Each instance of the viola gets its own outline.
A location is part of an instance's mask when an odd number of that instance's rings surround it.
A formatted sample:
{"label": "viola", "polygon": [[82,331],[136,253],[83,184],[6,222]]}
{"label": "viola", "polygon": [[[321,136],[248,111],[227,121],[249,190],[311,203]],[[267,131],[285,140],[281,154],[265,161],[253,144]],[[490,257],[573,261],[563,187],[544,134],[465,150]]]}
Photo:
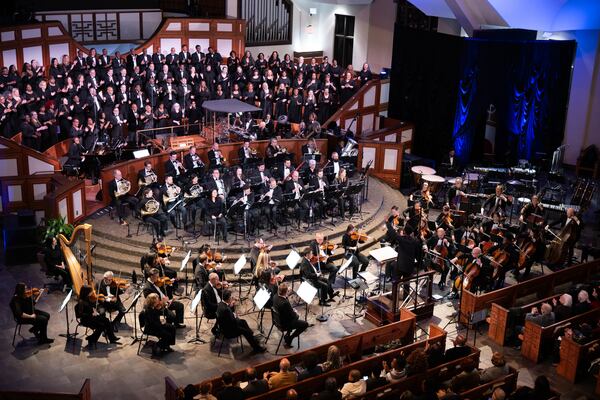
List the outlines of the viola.
{"label": "viola", "polygon": [[213,261],[217,263],[223,262],[224,258],[223,254],[216,251],[207,250],[206,254],[208,262],[209,261]]}
{"label": "viola", "polygon": [[168,245],[164,243],[157,243],[155,247],[156,249],[156,253],[161,256],[166,257],[170,256],[175,250],[175,247]]}
{"label": "viola", "polygon": [[174,281],[174,280],[170,278],[165,276],[166,277],[162,277],[158,278],[155,284],[158,287],[169,286],[173,285]]}
{"label": "viola", "polygon": [[329,252],[333,251],[336,247],[336,245],[330,242],[324,242],[318,247],[322,250],[325,251],[329,251]]}
{"label": "viola", "polygon": [[314,265],[320,262],[323,263],[327,261],[327,257],[325,256],[321,256],[313,255],[310,260],[310,263]]}
{"label": "viola", "polygon": [[92,303],[105,302],[106,300],[106,296],[103,294],[98,294],[94,289],[88,296],[88,298]]}
{"label": "viola", "polygon": [[25,290],[24,298],[35,298],[39,297],[42,292],[42,289],[36,288],[32,288]]}

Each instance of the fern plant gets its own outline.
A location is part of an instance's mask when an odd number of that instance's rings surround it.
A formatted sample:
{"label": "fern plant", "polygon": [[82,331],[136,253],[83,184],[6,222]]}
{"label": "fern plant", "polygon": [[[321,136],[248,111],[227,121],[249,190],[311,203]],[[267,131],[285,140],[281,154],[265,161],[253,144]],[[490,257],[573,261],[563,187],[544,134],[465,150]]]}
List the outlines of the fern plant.
{"label": "fern plant", "polygon": [[43,236],[43,242],[44,242],[53,237],[55,237],[59,234],[63,234],[67,239],[69,239],[74,229],[73,225],[66,222],[64,217],[57,218],[46,220],[45,230]]}

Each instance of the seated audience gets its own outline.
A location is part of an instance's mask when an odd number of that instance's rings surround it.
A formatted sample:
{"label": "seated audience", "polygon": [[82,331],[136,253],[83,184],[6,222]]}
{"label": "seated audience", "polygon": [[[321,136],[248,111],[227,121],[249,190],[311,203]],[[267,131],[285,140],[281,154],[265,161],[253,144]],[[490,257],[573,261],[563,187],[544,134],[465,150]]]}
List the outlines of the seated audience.
{"label": "seated audience", "polygon": [[268,382],[270,390],[296,383],[298,378],[296,372],[290,370],[290,363],[287,358],[283,358],[280,362],[279,366],[280,368],[279,372],[265,372],[264,377]]}
{"label": "seated audience", "polygon": [[571,295],[567,294],[562,294],[557,301],[556,299],[553,299],[554,310],[555,318],[557,322],[570,318],[572,315],[573,310],[572,309],[573,300]]}
{"label": "seated audience", "polygon": [[590,303],[588,292],[585,290],[580,290],[577,296],[577,301],[573,306],[573,313],[574,315],[578,315],[586,312],[590,310],[591,310],[591,301]]}
{"label": "seated audience", "polygon": [[246,398],[252,397],[261,394],[265,393],[269,391],[269,387],[268,382],[264,379],[258,379],[256,371],[254,367],[247,367],[246,372],[247,385],[243,389],[244,394]]}
{"label": "seated audience", "polygon": [[313,396],[312,400],[342,400],[342,394],[338,390],[337,381],[335,377],[330,377],[325,380],[324,386],[324,390]]}
{"label": "seated audience", "polygon": [[378,365],[375,365],[368,374],[366,382],[367,384],[367,392],[377,388],[385,385],[388,383],[387,379],[383,376],[382,371],[382,367]]}
{"label": "seated audience", "polygon": [[534,385],[534,388],[531,394],[531,399],[540,400],[546,400],[554,396],[551,390],[549,381],[545,375],[541,375],[536,378]]}
{"label": "seated audience", "polygon": [[500,352],[494,352],[491,359],[492,366],[480,371],[480,379],[482,383],[484,383],[492,381],[508,374],[509,370],[504,357]]}
{"label": "seated audience", "polygon": [[225,371],[221,376],[223,387],[217,394],[217,400],[241,400],[245,399],[245,394],[239,386],[234,386],[233,381],[233,377],[230,371]]}
{"label": "seated audience", "polygon": [[476,362],[469,358],[464,360],[461,365],[462,369],[462,372],[455,376],[452,380],[451,384],[452,390],[456,393],[460,393],[466,391],[475,387],[479,385],[480,381],[480,376],[477,367]]}
{"label": "seated audience", "polygon": [[340,392],[342,396],[342,399],[349,399],[358,398],[366,393],[366,382],[362,378],[361,373],[358,369],[354,369],[349,372],[348,382],[344,384]]}
{"label": "seated audience", "polygon": [[340,355],[340,351],[338,347],[332,344],[328,349],[326,361],[321,364],[323,372],[328,372],[342,367],[343,363]]}
{"label": "seated audience", "polygon": [[423,349],[415,349],[406,359],[406,366],[405,370],[407,376],[411,376],[427,372],[428,366],[428,359],[426,354]]}
{"label": "seated audience", "polygon": [[406,365],[406,361],[402,354],[391,361],[391,365],[389,365],[387,361],[383,361],[382,364],[383,367],[382,376],[385,377],[388,382],[395,382],[405,377],[406,373],[405,367]]}
{"label": "seated audience", "polygon": [[444,362],[446,363],[466,356],[470,354],[471,350],[466,344],[466,337],[459,334],[453,341],[454,347],[446,350],[444,357]]}
{"label": "seated audience", "polygon": [[298,376],[298,381],[299,381],[313,377],[323,373],[322,367],[318,363],[318,359],[317,354],[313,351],[309,350],[303,354],[303,359],[302,361],[304,369]]}

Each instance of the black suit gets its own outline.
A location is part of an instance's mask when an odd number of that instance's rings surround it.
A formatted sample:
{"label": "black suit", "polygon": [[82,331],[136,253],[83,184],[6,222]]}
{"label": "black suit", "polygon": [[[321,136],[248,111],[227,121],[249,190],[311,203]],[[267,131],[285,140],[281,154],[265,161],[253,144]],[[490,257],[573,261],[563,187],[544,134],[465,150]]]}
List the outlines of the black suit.
{"label": "black suit", "polygon": [[[365,271],[368,266],[369,262],[368,258],[362,254],[358,250],[358,240],[352,240],[349,234],[345,233],[342,238],[342,246],[345,250],[345,258],[348,259],[352,258],[351,265],[353,273],[352,277],[356,280],[360,267],[360,272]],[[351,249],[355,247],[357,249]]]}
{"label": "black suit", "polygon": [[232,309],[224,302],[222,301],[218,304],[216,313],[217,315],[217,322],[220,330],[226,338],[231,338],[243,335],[250,344],[255,350],[260,348],[260,345],[254,337],[253,331],[250,328],[245,320],[236,317]]}
{"label": "black suit", "polygon": [[294,338],[298,336],[307,329],[309,325],[306,321],[300,320],[298,314],[295,312],[288,299],[279,295],[274,295],[273,301],[272,310],[279,315],[279,320],[281,325],[288,333],[285,338],[286,342],[290,343]]}
{"label": "black suit", "polygon": [[215,288],[208,282],[204,287],[201,299],[204,313],[204,316],[209,319],[213,319],[217,317],[217,308],[221,298],[222,294],[222,288],[216,288],[219,298],[217,298],[217,294],[215,292]]}
{"label": "black suit", "polygon": [[198,154],[195,154],[194,159],[191,154],[187,153],[184,157],[184,166],[187,171],[191,171],[195,173],[200,177],[203,175],[205,165]]}
{"label": "black suit", "polygon": [[[326,272],[329,274],[328,279],[330,286],[333,287],[336,279],[339,268],[332,263],[328,261],[324,263],[322,262],[319,263],[319,267],[322,272]],[[314,239],[310,244],[310,246],[314,255],[320,255],[321,253],[319,244]],[[324,251],[325,255],[329,256],[332,254],[328,251]]]}
{"label": "black suit", "polygon": [[124,205],[128,205],[133,211],[135,209],[139,200],[135,197],[127,193],[117,197],[115,192],[117,192],[117,181],[114,179],[110,181],[108,188],[111,199],[111,203],[117,210],[118,216],[120,220],[124,219],[126,214]]}
{"label": "black suit", "polygon": [[175,178],[174,179],[178,180],[182,174],[179,168],[177,168],[171,160],[167,160],[164,164],[165,177],[166,176],[172,176]]}
{"label": "black suit", "polygon": [[121,301],[120,296],[121,290],[116,287],[111,287],[105,283],[104,278],[100,282],[98,292],[108,297],[109,291],[111,295],[115,296],[116,300],[115,302],[110,301],[106,301],[104,304],[105,309],[109,311],[116,311],[118,312],[117,316],[113,319],[112,324],[118,324],[125,315],[126,310]]}
{"label": "black suit", "polygon": [[221,157],[219,157],[219,165],[217,162],[217,157],[214,150],[210,149],[207,153],[208,158],[209,162],[209,166],[212,170],[212,168],[222,167],[223,165],[222,153],[221,152]]}
{"label": "black suit", "polygon": [[[166,308],[165,315],[167,322],[175,324],[182,324],[184,320],[184,305],[178,301],[172,299],[170,303]],[[153,293],[157,294],[160,298],[167,295],[165,288],[159,288],[147,279],[142,289],[144,297],[146,297],[150,294]]]}
{"label": "black suit", "polygon": [[[418,240],[410,236],[400,236],[397,237],[396,248],[398,254],[396,262],[388,264],[391,269],[391,276],[394,281],[411,276],[415,269],[416,265],[415,261],[420,255],[420,249]],[[385,272],[389,276],[389,270]]]}
{"label": "black suit", "polygon": [[320,290],[320,298],[321,302],[326,301],[328,294],[331,298],[334,293],[332,287],[326,279],[321,276],[319,276],[311,264],[306,258],[304,258],[300,267],[300,272],[302,279],[308,281],[311,285]]}
{"label": "black suit", "polygon": [[471,352],[470,348],[466,346],[456,346],[454,347],[446,350],[444,357],[444,362],[447,363],[458,359],[464,357],[468,356]]}
{"label": "black suit", "polygon": [[159,338],[158,346],[163,349],[175,344],[176,330],[175,326],[170,323],[161,324],[160,316],[162,315],[162,311],[154,308],[144,309],[144,332]]}
{"label": "black suit", "polygon": [[264,379],[256,379],[248,382],[246,387],[243,390],[246,399],[247,398],[253,397],[268,392],[269,390],[268,382]]}

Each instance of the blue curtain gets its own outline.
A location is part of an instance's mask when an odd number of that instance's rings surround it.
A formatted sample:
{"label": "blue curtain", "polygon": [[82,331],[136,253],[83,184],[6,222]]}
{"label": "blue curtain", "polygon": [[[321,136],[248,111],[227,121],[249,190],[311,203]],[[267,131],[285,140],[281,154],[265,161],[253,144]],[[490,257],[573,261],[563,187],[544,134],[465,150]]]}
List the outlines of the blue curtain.
{"label": "blue curtain", "polygon": [[458,90],[458,95],[452,138],[457,157],[462,162],[466,162],[471,155],[473,144],[473,118],[469,118],[472,111],[472,105],[477,89],[477,80],[478,76],[476,68],[473,67],[466,72],[466,76],[461,79]]}

